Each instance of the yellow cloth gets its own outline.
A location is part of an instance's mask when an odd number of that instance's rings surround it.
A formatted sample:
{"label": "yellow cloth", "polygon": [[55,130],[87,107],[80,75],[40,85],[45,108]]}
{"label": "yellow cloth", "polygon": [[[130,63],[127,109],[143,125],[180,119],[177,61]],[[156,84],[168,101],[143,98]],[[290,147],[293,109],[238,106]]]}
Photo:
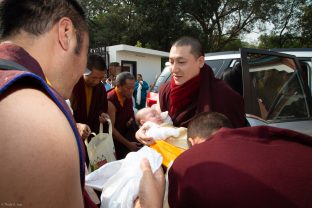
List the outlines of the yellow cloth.
{"label": "yellow cloth", "polygon": [[121,106],[123,107],[124,103],[124,101],[123,97],[119,92],[118,88],[116,86],[115,89],[114,89],[117,95],[118,100]]}
{"label": "yellow cloth", "polygon": [[46,77],[46,81],[49,86],[52,87],[52,85],[48,79]]}
{"label": "yellow cloth", "polygon": [[85,85],[86,102],[86,107],[87,115],[89,114],[89,110],[90,108],[93,91],[93,88],[91,87],[89,87]]}
{"label": "yellow cloth", "polygon": [[169,163],[174,160],[185,150],[172,145],[165,141],[161,140],[155,140],[156,143],[150,146],[152,148],[162,155],[163,157],[163,162],[162,164],[167,167],[168,167]]}

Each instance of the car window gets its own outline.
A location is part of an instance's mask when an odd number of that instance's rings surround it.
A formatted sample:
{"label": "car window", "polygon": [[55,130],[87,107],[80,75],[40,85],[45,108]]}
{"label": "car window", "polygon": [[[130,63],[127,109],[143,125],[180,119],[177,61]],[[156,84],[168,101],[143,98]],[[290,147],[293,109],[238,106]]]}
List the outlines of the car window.
{"label": "car window", "polygon": [[254,102],[259,108],[259,117],[270,122],[278,122],[288,120],[309,118],[308,102],[304,91],[302,79],[300,78],[299,71],[295,68],[297,67],[294,59],[270,55],[248,54],[247,57],[248,62],[249,74],[251,85],[254,91],[256,101]]}
{"label": "car window", "polygon": [[232,63],[233,59],[221,59],[217,60],[206,60],[205,63],[211,67],[214,72],[214,73],[216,77],[220,78],[223,73],[224,70],[230,67],[231,63]]}
{"label": "car window", "polygon": [[157,79],[153,87],[150,91],[153,92],[158,93],[159,89],[160,86],[170,79],[170,67],[166,66],[162,72]]}
{"label": "car window", "polygon": [[308,85],[311,92],[312,92],[311,75],[311,70],[310,63],[307,61],[300,61],[300,63],[302,71],[302,78],[305,83],[306,84]]}

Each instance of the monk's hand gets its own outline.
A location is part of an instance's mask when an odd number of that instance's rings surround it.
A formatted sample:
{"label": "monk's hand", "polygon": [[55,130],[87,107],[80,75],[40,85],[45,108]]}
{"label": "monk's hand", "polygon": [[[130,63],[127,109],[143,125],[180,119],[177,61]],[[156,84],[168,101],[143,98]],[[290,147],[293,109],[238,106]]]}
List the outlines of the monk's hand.
{"label": "monk's hand", "polygon": [[129,142],[127,146],[130,151],[135,151],[139,150],[142,146],[142,144],[137,142]]}
{"label": "monk's hand", "polygon": [[81,135],[82,140],[84,140],[88,138],[91,133],[91,129],[90,128],[87,124],[77,123],[77,125],[76,123],[77,127],[80,137]]}
{"label": "monk's hand", "polygon": [[159,208],[163,207],[163,201],[165,189],[165,178],[162,170],[160,167],[153,175],[153,173],[151,169],[149,161],[145,158],[141,161],[141,169],[143,173],[140,183],[139,192],[139,201],[140,207],[145,208]]}
{"label": "monk's hand", "polygon": [[100,124],[101,123],[106,123],[108,119],[110,119],[109,115],[105,113],[101,113],[99,117]]}
{"label": "monk's hand", "polygon": [[141,126],[139,130],[136,132],[135,136],[138,141],[145,145],[149,146],[155,143],[154,139],[151,137],[146,136],[146,131],[151,127],[147,125],[142,125],[144,126]]}
{"label": "monk's hand", "polygon": [[126,125],[127,127],[131,126],[132,122],[134,121],[133,118],[130,118]]}

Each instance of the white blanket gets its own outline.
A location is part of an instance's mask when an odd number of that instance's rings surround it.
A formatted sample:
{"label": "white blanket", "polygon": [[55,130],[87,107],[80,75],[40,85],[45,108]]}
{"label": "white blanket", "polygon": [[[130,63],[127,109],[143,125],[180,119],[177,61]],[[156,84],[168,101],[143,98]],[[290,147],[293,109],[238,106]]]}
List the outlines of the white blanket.
{"label": "white blanket", "polygon": [[125,159],[112,162],[106,164],[100,168],[90,174],[86,176],[86,180],[85,185],[94,188],[98,190],[102,190],[101,199],[101,208],[133,208],[133,201],[137,198],[139,190],[139,186],[140,180],[142,176],[142,172],[140,166],[141,161],[144,157],[148,159],[151,165],[152,171],[154,172],[161,166],[162,160],[162,156],[154,150],[146,146],[136,152],[132,152],[127,155]]}

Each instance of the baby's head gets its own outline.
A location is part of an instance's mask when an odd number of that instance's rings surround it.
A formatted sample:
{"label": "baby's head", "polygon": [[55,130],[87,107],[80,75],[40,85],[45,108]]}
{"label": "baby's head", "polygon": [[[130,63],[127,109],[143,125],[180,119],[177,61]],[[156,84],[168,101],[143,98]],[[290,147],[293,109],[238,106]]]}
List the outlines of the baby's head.
{"label": "baby's head", "polygon": [[232,125],[229,119],[224,115],[220,113],[216,112],[204,112],[195,116],[191,121],[188,126],[187,130],[187,134],[188,140],[191,144],[191,146],[204,142],[206,140],[219,130],[220,128],[224,127],[228,128],[232,128]]}
{"label": "baby's head", "polygon": [[138,111],[135,116],[136,120],[136,121],[140,126],[144,124],[144,123],[148,121],[158,124],[162,124],[163,122],[163,120],[161,116],[160,112],[159,112],[155,109],[148,107],[147,107]]}

